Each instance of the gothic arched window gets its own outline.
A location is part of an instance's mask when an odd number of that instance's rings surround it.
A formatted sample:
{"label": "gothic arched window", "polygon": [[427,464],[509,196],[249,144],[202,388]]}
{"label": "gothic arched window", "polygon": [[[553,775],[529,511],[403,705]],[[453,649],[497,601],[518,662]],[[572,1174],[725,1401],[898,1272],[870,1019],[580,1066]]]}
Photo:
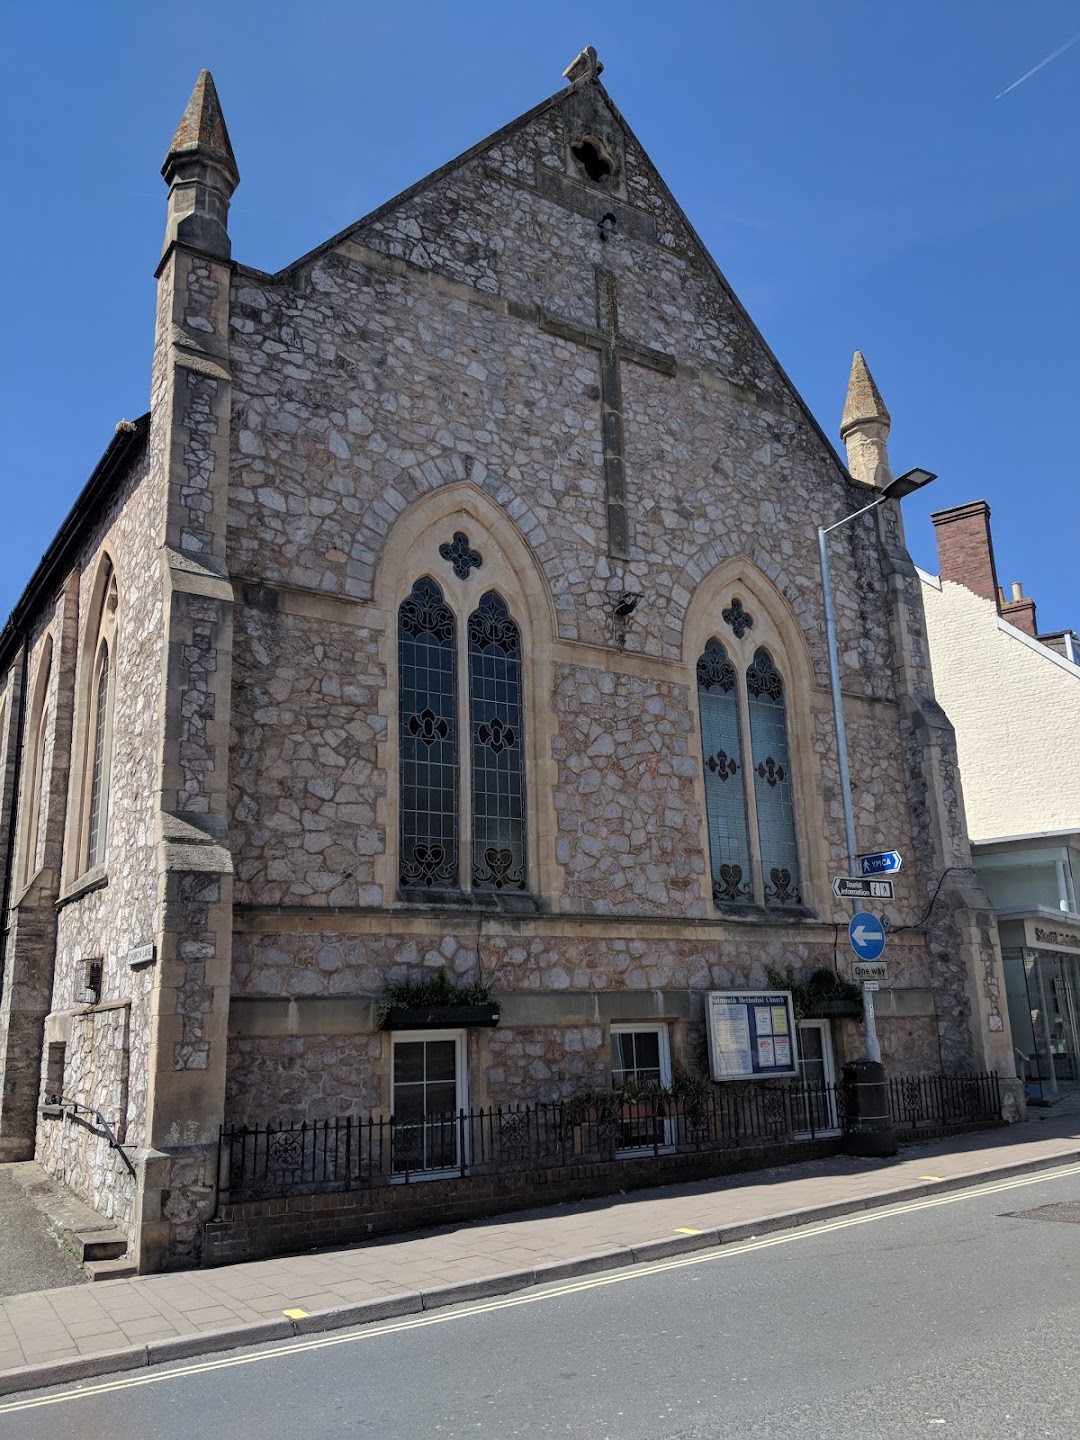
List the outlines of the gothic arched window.
{"label": "gothic arched window", "polygon": [[87,865],[92,868],[103,860],[109,794],[108,778],[109,760],[107,741],[110,678],[109,673],[109,648],[103,639],[97,661],[94,687],[91,785],[88,820]]}
{"label": "gothic arched window", "polygon": [[458,798],[459,776],[455,620],[437,584],[427,576],[418,581],[399,609],[400,882],[404,888],[455,888],[458,884]]}
{"label": "gothic arched window", "polygon": [[520,632],[501,597],[489,591],[469,619],[468,634],[472,776],[472,887],[485,890],[526,889],[522,679]]}
{"label": "gothic arched window", "polygon": [[94,591],[100,598],[96,614],[85,637],[85,655],[89,664],[81,688],[83,762],[79,770],[81,797],[78,807],[80,843],[73,848],[82,872],[103,864],[106,858],[112,770],[113,715],[117,666],[118,585],[111,563],[104,559]]}
{"label": "gothic arched window", "polygon": [[[426,890],[502,892],[527,890],[521,633],[502,598],[494,592],[486,593],[462,627],[438,585],[427,576],[417,582],[399,610],[400,887],[406,893]],[[468,677],[463,695],[458,674]],[[460,734],[468,735],[468,744],[459,746]]]}
{"label": "gothic arched window", "polygon": [[759,851],[766,904],[796,904],[801,902],[790,755],[788,746],[783,681],[767,650],[759,648],[746,672],[750,735]]}
{"label": "gothic arched window", "polygon": [[23,834],[23,851],[22,874],[23,883],[28,883],[44,862],[45,819],[48,778],[45,764],[49,714],[49,696],[52,662],[52,637],[46,640],[38,667],[28,750],[30,761],[26,799],[27,811]]}
{"label": "gothic arched window", "polygon": [[[703,768],[713,896],[718,905],[800,906],[801,898],[790,754],[788,746],[783,681],[768,651],[759,647],[741,676],[720,641],[710,638],[697,664],[698,701],[703,753]],[[734,624],[736,650],[753,620],[738,614],[742,631]]]}
{"label": "gothic arched window", "polygon": [[721,642],[710,638],[697,665],[698,701],[702,738],[706,803],[714,898],[727,903],[751,902],[753,898],[745,787],[743,774],[737,675]]}

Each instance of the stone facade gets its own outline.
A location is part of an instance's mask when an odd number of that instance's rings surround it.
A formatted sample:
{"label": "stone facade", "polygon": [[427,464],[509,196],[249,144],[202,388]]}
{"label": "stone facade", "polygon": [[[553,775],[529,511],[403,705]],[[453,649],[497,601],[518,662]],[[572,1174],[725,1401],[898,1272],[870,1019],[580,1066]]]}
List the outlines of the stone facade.
{"label": "stone facade", "polygon": [[[386,987],[437,973],[494,987],[502,1019],[462,1036],[460,1105],[550,1101],[611,1083],[612,1025],[660,1026],[675,1071],[705,1068],[704,994],[765,985],[768,968],[842,969],[837,936],[850,914],[829,887],[846,866],[836,744],[829,699],[816,531],[861,507],[887,459],[861,414],[844,412],[850,445],[876,457],[873,476],[844,469],[589,67],[569,88],[276,276],[233,262],[225,224],[237,170],[210,77],[203,74],[165,164],[170,195],[148,416],[80,507],[78,525],[4,631],[0,665],[0,799],[6,834],[25,824],[33,687],[43,645],[53,645],[42,850],[33,885],[10,889],[0,1025],[0,1129],[128,1228],[142,1269],[196,1262],[215,1203],[218,1126],[384,1114],[394,1106],[392,1035],[378,1026]],[[1007,1068],[991,935],[977,889],[943,876],[968,870],[949,728],[932,700],[918,580],[906,554],[896,505],[838,530],[835,590],[859,843],[912,855],[889,908],[891,985],[879,1008],[883,1053],[898,1070]],[[447,893],[410,900],[401,888],[398,607],[423,575],[436,581],[461,633],[484,593],[500,596],[520,632],[525,793],[523,893]],[[783,680],[800,902],[783,913],[762,903],[766,874],[738,914],[714,902],[695,667],[711,636],[723,638],[741,669],[764,647]],[[106,862],[82,865],[91,757],[91,651],[105,555],[120,592]],[[36,1111],[63,1061],[63,1095],[113,1124],[137,1173],[132,1178],[100,1126]],[[480,559],[459,573],[443,552],[459,530]],[[833,1025],[837,1061],[860,1050],[856,1026]],[[722,619],[735,597],[753,619],[748,639]],[[102,961],[100,994],[85,998],[86,961]]]}

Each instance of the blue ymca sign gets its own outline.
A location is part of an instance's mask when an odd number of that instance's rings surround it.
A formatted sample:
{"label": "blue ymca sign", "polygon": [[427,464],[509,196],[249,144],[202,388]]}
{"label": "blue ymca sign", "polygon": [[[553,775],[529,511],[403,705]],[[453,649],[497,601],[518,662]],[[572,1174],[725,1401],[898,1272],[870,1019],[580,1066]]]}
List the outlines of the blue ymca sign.
{"label": "blue ymca sign", "polygon": [[880,957],[885,947],[885,932],[879,919],[868,912],[856,912],[849,925],[849,942],[854,953],[862,960],[872,961]]}
{"label": "blue ymca sign", "polygon": [[890,851],[858,856],[859,870],[860,876],[866,877],[894,873],[900,870],[902,863],[902,858],[898,851]]}

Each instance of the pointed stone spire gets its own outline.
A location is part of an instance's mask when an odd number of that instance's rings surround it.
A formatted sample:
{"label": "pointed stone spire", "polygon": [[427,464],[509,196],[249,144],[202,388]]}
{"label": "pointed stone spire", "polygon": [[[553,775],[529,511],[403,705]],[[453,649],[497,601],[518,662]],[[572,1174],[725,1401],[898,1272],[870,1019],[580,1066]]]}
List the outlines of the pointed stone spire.
{"label": "pointed stone spire", "polygon": [[176,241],[224,258],[230,257],[231,247],[227,231],[229,201],[239,182],[239,174],[217,92],[210,72],[204,69],[199,76],[164,161],[162,173],[170,188],[165,251]]}
{"label": "pointed stone spire", "polygon": [[883,422],[887,431],[891,424],[891,418],[861,352],[856,351],[853,358],[846,400],[841,420],[840,433],[841,440],[846,440],[848,431],[856,426],[868,421]]}
{"label": "pointed stone spire", "polygon": [[217,92],[211,73],[204,68],[200,73],[169,149],[162,173],[166,175],[170,162],[174,157],[196,153],[215,159],[227,169],[238,184],[239,174]]}
{"label": "pointed stone spire", "polygon": [[861,352],[855,351],[840,428],[840,438],[846,445],[849,474],[865,483],[883,487],[893,478],[888,459],[887,439],[891,425],[891,417]]}

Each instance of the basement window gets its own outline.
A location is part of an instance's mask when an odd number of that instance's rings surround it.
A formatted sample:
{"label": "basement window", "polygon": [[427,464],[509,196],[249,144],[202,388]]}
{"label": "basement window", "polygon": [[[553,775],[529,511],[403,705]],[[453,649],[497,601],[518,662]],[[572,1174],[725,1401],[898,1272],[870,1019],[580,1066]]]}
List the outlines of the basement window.
{"label": "basement window", "polygon": [[45,1092],[44,1102],[48,1106],[58,1106],[61,1102],[64,1086],[66,1055],[66,1045],[62,1042],[50,1042],[48,1046]]}
{"label": "basement window", "polygon": [[83,962],[84,966],[84,986],[78,998],[84,1004],[95,1005],[99,1004],[101,1000],[103,976],[103,961],[99,959],[90,959]]}
{"label": "basement window", "polygon": [[614,173],[615,165],[611,154],[598,138],[591,134],[583,137],[571,145],[571,152],[577,162],[591,181],[601,183],[608,179]]}

